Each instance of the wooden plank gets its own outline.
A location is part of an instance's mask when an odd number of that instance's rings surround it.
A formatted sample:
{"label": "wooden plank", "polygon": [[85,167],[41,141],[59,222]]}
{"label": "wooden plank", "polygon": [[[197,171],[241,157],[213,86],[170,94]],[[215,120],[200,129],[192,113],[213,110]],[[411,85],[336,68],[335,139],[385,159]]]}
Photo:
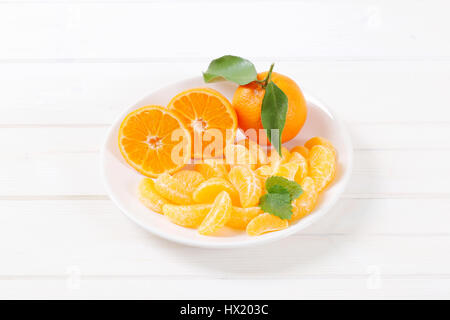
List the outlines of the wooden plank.
{"label": "wooden plank", "polygon": [[[207,67],[208,59],[199,62],[111,63],[26,63],[0,64],[0,86],[2,90],[2,102],[0,106],[0,125],[55,125],[66,124],[75,125],[110,124],[116,116],[143,96],[160,87],[185,78],[197,76]],[[450,102],[450,96],[446,94],[450,76],[450,64],[444,61],[430,62],[425,61],[421,62],[402,61],[394,62],[378,61],[372,62],[295,62],[290,61],[276,63],[276,71],[289,75],[297,81],[301,87],[323,100],[345,120],[349,122],[380,123],[402,123],[409,122],[422,123],[437,122],[449,125],[450,119],[446,107]],[[265,70],[272,61],[280,61],[276,59],[257,63],[258,70]],[[420,141],[420,132],[415,132],[416,140]]]}
{"label": "wooden plank", "polygon": [[[450,173],[448,165],[450,158],[450,143],[447,138],[450,134],[450,126],[446,124],[439,125],[419,124],[410,125],[382,124],[355,124],[350,126],[356,148],[353,178],[347,191],[348,196],[373,196],[414,194],[418,196],[448,196],[445,190],[450,190],[450,183],[447,178]],[[3,182],[0,186],[0,196],[105,195],[104,189],[100,179],[98,151],[108,127],[82,127],[0,128],[0,148],[7,151],[0,159],[0,178]],[[433,183],[429,183],[432,176]]]}
{"label": "wooden plank", "polygon": [[0,201],[0,248],[3,258],[0,267],[0,278],[43,277],[61,277],[74,268],[85,277],[150,277],[154,276],[175,277],[207,277],[225,279],[276,279],[363,276],[375,269],[384,277],[397,276],[416,278],[424,274],[450,277],[448,273],[450,262],[448,255],[442,254],[450,246],[450,236],[446,227],[449,219],[447,214],[450,204],[449,200],[343,200],[327,217],[312,227],[285,240],[248,250],[209,250],[182,246],[155,237],[131,223],[108,201]]}
{"label": "wooden plank", "polygon": [[[16,155],[25,154],[90,153],[95,153],[99,151],[107,132],[109,125],[95,126],[80,125],[75,127],[66,125],[50,126],[14,126],[8,127],[0,127],[0,136],[5,138],[0,139],[0,148]],[[416,150],[424,153],[429,150],[450,149],[450,123],[348,123],[347,127],[350,132],[354,148],[360,151],[383,150],[401,151]]]}
{"label": "wooden plank", "polygon": [[[363,150],[355,152],[354,167],[353,174],[346,195],[354,197],[384,197],[413,195],[419,197],[435,196],[440,197],[448,197],[450,168],[448,164],[450,160],[450,150],[429,150],[425,152],[414,150]],[[7,154],[0,158],[0,180],[4,183],[0,184],[0,196],[25,196],[78,195],[101,195],[105,193],[100,177],[99,162],[99,155],[95,153],[39,153],[31,154],[24,153],[20,154]]]}
{"label": "wooden plank", "polygon": [[[397,2],[384,1],[376,3],[347,1],[343,2],[289,2],[282,5],[271,3],[228,3],[195,2],[181,3],[118,3],[105,6],[100,3],[58,3],[24,4],[4,3],[0,11],[0,35],[4,49],[0,53],[0,60],[38,59],[159,58],[171,59],[181,57],[195,59],[223,55],[224,42],[228,51],[251,57],[289,57],[349,58],[448,57],[450,53],[450,44],[442,40],[450,29],[447,17],[448,2],[441,0],[425,4],[421,1]],[[283,24],[275,24],[268,28],[262,26],[265,17],[283,17]],[[168,27],[175,20],[178,27]],[[255,32],[259,28],[264,28],[264,32]],[[235,21],[240,23],[230,23],[230,16]]]}
{"label": "wooden plank", "polygon": [[148,299],[284,299],[448,299],[450,295],[449,288],[450,282],[449,278],[419,278],[381,279],[369,275],[363,278],[285,279],[268,280],[264,279],[252,280],[207,279],[151,278],[109,278],[87,279],[67,276],[61,279],[16,279],[0,280],[0,298],[15,299]]}

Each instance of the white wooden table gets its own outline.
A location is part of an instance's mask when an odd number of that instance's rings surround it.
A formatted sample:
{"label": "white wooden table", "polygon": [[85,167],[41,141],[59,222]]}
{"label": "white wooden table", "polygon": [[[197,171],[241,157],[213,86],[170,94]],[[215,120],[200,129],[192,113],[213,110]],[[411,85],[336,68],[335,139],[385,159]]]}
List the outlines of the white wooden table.
{"label": "white wooden table", "polygon": [[[0,1],[0,298],[415,298],[450,298],[450,35],[449,2],[445,0],[353,1],[194,1],[46,0]],[[348,124],[355,148],[355,167],[348,190],[329,215],[303,232],[273,244],[250,249],[213,251],[180,246],[148,234],[124,217],[106,196],[99,174],[99,147],[110,123],[121,110],[152,90],[178,80],[201,74],[211,59],[229,53],[252,59],[260,72],[276,61],[276,70],[291,76],[304,88],[312,92],[334,108]]]}

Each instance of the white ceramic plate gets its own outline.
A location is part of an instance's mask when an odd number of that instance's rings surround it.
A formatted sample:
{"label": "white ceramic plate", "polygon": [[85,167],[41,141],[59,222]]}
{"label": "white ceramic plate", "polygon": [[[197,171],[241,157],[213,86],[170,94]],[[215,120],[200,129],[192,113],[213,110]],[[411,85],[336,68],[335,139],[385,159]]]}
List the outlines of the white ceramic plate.
{"label": "white ceramic plate", "polygon": [[118,147],[118,132],[121,122],[128,113],[140,107],[147,105],[167,105],[171,98],[183,90],[196,87],[211,87],[221,92],[231,101],[236,86],[228,82],[205,84],[200,76],[179,82],[153,92],[132,106],[126,109],[114,122],[107,134],[101,153],[101,169],[107,192],[113,201],[127,217],[145,229],[163,238],[187,245],[212,248],[223,248],[240,247],[265,243],[284,238],[305,228],[326,214],[336,202],[344,190],[349,180],[352,166],[353,153],[350,138],[345,128],[330,109],[304,91],[308,106],[308,114],[306,122],[297,137],[284,145],[289,148],[298,145],[303,145],[305,141],[314,136],[321,136],[330,140],[337,149],[338,159],[338,168],[335,180],[320,196],[319,203],[311,214],[281,231],[269,233],[255,237],[250,237],[244,232],[226,228],[215,236],[200,236],[195,229],[190,229],[178,226],[170,222],[162,215],[151,211],[138,200],[137,189],[138,185],[143,176],[126,163],[121,154]]}

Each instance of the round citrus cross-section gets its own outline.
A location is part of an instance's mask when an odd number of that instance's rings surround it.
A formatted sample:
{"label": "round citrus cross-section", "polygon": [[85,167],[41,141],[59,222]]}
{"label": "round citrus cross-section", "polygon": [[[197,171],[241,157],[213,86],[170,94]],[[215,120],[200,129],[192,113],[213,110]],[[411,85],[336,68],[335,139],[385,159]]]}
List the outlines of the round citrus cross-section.
{"label": "round citrus cross-section", "polygon": [[165,172],[170,173],[176,171],[189,162],[190,158],[191,140],[190,134],[179,118],[169,111],[159,106],[146,106],[129,113],[125,118],[120,126],[118,138],[119,146],[120,151],[129,165],[144,175],[150,177],[156,177]]}
{"label": "round citrus cross-section", "polygon": [[234,141],[237,128],[237,118],[236,113],[231,104],[223,95],[215,90],[208,88],[194,88],[180,93],[173,98],[168,105],[168,109],[175,113],[179,117],[190,133],[192,142],[192,149],[191,153],[193,158],[209,158],[223,155],[223,147],[228,143]]}

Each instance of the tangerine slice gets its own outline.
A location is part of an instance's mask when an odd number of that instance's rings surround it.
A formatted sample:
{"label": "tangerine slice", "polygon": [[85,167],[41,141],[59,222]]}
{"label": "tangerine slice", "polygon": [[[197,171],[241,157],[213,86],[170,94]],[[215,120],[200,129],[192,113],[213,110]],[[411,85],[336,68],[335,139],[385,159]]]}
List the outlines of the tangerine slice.
{"label": "tangerine slice", "polygon": [[181,205],[166,204],[162,208],[164,215],[172,222],[178,225],[189,228],[197,228],[202,222],[210,210],[212,206],[210,204],[206,205],[205,204],[185,205]]}
{"label": "tangerine slice", "polygon": [[292,222],[302,218],[309,214],[313,210],[315,205],[317,201],[318,195],[314,181],[311,177],[306,177],[300,184],[304,192],[293,202],[293,213],[289,221]]}
{"label": "tangerine slice", "polygon": [[245,208],[255,206],[259,203],[259,199],[262,193],[262,189],[261,182],[256,173],[247,167],[243,166],[234,166],[230,171],[228,175],[230,181],[238,192],[239,197],[241,205]]}
{"label": "tangerine slice", "polygon": [[254,236],[260,235],[264,233],[282,230],[288,227],[288,220],[282,219],[277,216],[273,215],[269,213],[262,213],[251,220],[248,224],[246,228],[247,235]]}
{"label": "tangerine slice", "polygon": [[148,208],[158,213],[162,213],[162,207],[166,204],[171,203],[166,199],[158,194],[155,188],[155,185],[153,180],[149,178],[145,178],[141,180],[138,188],[139,198],[142,203]]}
{"label": "tangerine slice", "polygon": [[224,226],[230,218],[231,215],[232,205],[231,199],[229,195],[226,191],[223,191],[218,194],[213,203],[211,209],[199,227],[198,232],[203,235],[207,235],[211,234],[215,232]]}
{"label": "tangerine slice", "polygon": [[296,174],[295,172],[294,181],[295,181],[300,184],[307,175],[308,173],[308,162],[300,153],[293,151],[295,152],[291,152],[291,157],[290,161],[294,161],[299,164],[298,168]]}
{"label": "tangerine slice", "polygon": [[274,168],[270,165],[263,165],[261,166],[255,170],[256,173],[262,177],[264,177],[266,178],[274,174],[275,174],[275,168]]}
{"label": "tangerine slice", "polygon": [[290,152],[292,153],[295,152],[299,153],[306,159],[308,159],[309,155],[309,149],[307,147],[303,146],[294,146],[296,147],[292,148]]}
{"label": "tangerine slice", "polygon": [[179,180],[173,177],[167,173],[163,173],[154,181],[155,183],[154,185],[155,189],[160,195],[174,203],[184,205],[190,204],[193,202],[190,193],[186,189],[184,185],[179,182]]}
{"label": "tangerine slice", "polygon": [[244,230],[245,230],[248,224],[251,220],[257,216],[262,213],[262,211],[259,207],[255,207],[243,208],[233,206],[230,218],[226,224],[226,226],[237,229]]}
{"label": "tangerine slice", "polygon": [[225,148],[226,163],[231,166],[239,165],[240,166],[247,166],[252,169],[256,169],[257,159],[257,155],[250,152],[244,145],[232,144],[228,144]]}
{"label": "tangerine slice", "polygon": [[194,192],[198,185],[204,181],[205,181],[205,179],[202,174],[197,171],[191,170],[182,170],[177,172],[172,176],[176,179],[185,187],[187,192],[191,194]]}
{"label": "tangerine slice", "polygon": [[224,163],[223,159],[206,159],[201,163],[195,164],[195,170],[202,174],[206,180],[215,177],[219,177],[226,178],[228,173],[227,167]]}
{"label": "tangerine slice", "polygon": [[306,163],[306,161],[300,154],[295,152],[291,156],[290,160],[286,163],[280,164],[276,173],[277,176],[281,176],[286,178],[289,180],[294,180],[295,177],[300,167]]}
{"label": "tangerine slice", "polygon": [[245,146],[249,151],[253,158],[257,160],[256,161],[257,166],[268,164],[269,162],[266,152],[262,149],[260,145],[254,141],[249,139],[243,139],[239,141],[236,144]]}
{"label": "tangerine slice", "polygon": [[316,145],[322,145],[327,147],[331,149],[336,156],[336,151],[332,143],[328,140],[322,137],[317,136],[310,139],[306,142],[305,143],[305,147],[309,149]]}
{"label": "tangerine slice", "polygon": [[[234,141],[237,128],[237,116],[229,101],[218,91],[208,88],[194,88],[180,93],[173,98],[168,105],[168,109],[178,116],[182,122],[189,131],[192,142],[191,154],[193,158],[204,158],[221,156],[225,144]],[[220,141],[215,141],[219,138],[217,134],[220,134]],[[210,152],[210,155],[205,154]]]}
{"label": "tangerine slice", "polygon": [[229,195],[234,205],[240,205],[239,196],[238,192],[231,183],[223,178],[214,177],[207,180],[201,183],[193,193],[193,198],[195,202],[200,203],[212,203],[218,194],[225,190]]}
{"label": "tangerine slice", "polygon": [[[119,131],[118,139],[120,151],[128,164],[144,175],[150,177],[155,177],[165,172],[171,173],[179,169],[184,165],[189,162],[190,158],[191,138],[188,131],[179,118],[167,110],[159,106],[146,106],[129,113],[122,122]],[[177,134],[172,137],[172,133]]]}
{"label": "tangerine slice", "polygon": [[273,148],[268,151],[269,162],[275,166],[280,164],[288,162],[289,159],[291,155],[289,150],[286,147],[282,146],[281,149],[281,158],[280,156],[276,150],[274,149]]}
{"label": "tangerine slice", "polygon": [[333,179],[335,175],[336,169],[336,160],[335,155],[331,149],[325,146],[321,145],[316,145],[311,148],[309,156],[309,175],[314,181],[318,192],[321,192]]}
{"label": "tangerine slice", "polygon": [[286,147],[281,147],[282,155],[281,157],[274,149],[269,150],[269,154],[268,159],[269,163],[268,165],[264,165],[255,170],[259,176],[264,178],[264,180],[268,178],[268,177],[276,174],[279,169],[280,165],[287,162],[291,156],[289,151]]}

